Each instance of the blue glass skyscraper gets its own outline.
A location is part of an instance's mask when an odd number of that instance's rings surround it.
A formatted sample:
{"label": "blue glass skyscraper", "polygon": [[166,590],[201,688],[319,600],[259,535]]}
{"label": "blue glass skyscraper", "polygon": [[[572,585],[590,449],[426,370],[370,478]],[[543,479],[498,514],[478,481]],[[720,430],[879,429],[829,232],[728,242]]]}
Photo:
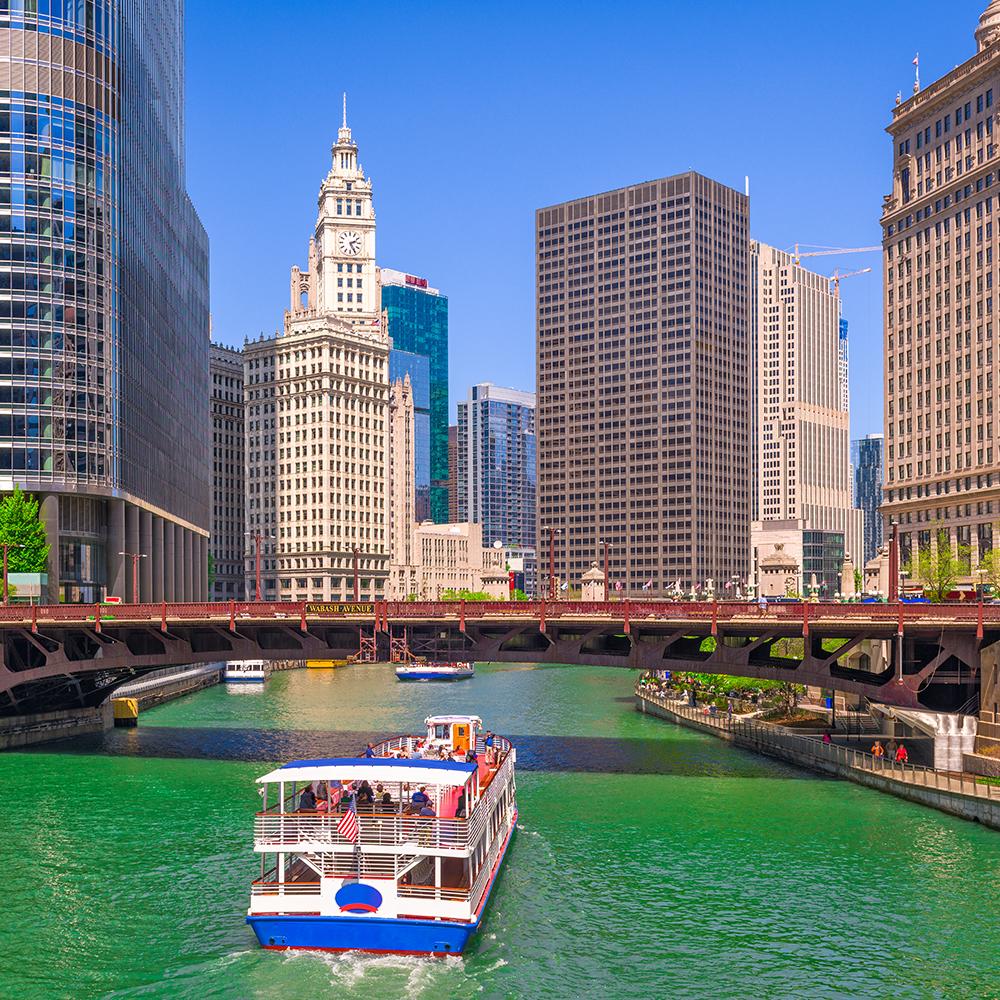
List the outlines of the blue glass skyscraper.
{"label": "blue glass skyscraper", "polygon": [[[39,496],[49,537],[48,600],[95,601],[108,594],[143,600],[204,599],[207,595],[210,461],[208,275],[208,241],[186,191],[184,172],[184,63],[183,0],[51,0],[45,3],[0,3],[0,21],[11,56],[0,63],[0,492],[18,486]],[[133,560],[122,553],[141,555],[139,580],[132,580]]]}
{"label": "blue glass skyscraper", "polygon": [[[436,523],[448,523],[448,413],[449,401],[448,378],[448,299],[436,289],[429,287],[426,279],[390,269],[381,269],[382,306],[388,313],[389,333],[396,358],[395,365],[390,355],[390,375],[393,380],[409,371],[413,383],[416,408],[416,441],[418,476],[421,460],[419,455],[425,455],[429,471],[426,505],[422,504],[419,479],[417,486],[417,507],[415,513],[418,522],[430,518]],[[398,351],[411,356],[421,356],[427,360],[426,376],[406,367],[406,359]],[[426,380],[428,402],[424,410],[417,384],[420,377]]]}
{"label": "blue glass skyscraper", "polygon": [[862,565],[874,557],[883,539],[882,516],[879,511],[882,501],[883,463],[883,434],[872,434],[852,442],[852,463],[854,478],[854,506],[863,511],[863,526],[864,540]]}

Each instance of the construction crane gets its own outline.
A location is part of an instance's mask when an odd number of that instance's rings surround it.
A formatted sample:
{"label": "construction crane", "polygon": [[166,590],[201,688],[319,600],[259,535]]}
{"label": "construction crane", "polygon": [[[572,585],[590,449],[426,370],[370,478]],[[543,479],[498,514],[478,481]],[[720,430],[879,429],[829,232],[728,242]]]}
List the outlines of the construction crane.
{"label": "construction crane", "polygon": [[796,264],[800,264],[800,259],[806,257],[812,257],[827,256],[858,253],[881,252],[883,248],[879,246],[851,248],[816,247],[811,250],[800,252],[800,246],[811,246],[795,243],[794,258]]}
{"label": "construction crane", "polygon": [[839,297],[839,293],[840,281],[846,278],[872,272],[872,267],[864,268],[844,273],[842,273],[838,270],[835,270],[834,274],[828,279],[831,283],[832,292],[835,297]]}

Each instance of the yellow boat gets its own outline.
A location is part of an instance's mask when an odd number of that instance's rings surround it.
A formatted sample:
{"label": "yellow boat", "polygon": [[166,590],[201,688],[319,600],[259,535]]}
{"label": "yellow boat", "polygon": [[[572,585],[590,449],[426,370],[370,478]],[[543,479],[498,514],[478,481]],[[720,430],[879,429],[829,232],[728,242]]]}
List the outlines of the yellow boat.
{"label": "yellow boat", "polygon": [[306,665],[308,669],[332,669],[346,666],[348,660],[344,659],[332,659],[328,660],[307,660]]}

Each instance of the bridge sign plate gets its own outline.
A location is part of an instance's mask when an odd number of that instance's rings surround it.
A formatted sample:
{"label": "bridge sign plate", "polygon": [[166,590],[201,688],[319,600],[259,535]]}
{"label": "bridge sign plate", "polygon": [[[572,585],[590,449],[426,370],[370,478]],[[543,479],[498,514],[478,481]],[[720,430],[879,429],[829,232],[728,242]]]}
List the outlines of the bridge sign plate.
{"label": "bridge sign plate", "polygon": [[338,603],[306,603],[306,614],[360,616],[372,616],[375,612],[375,605],[371,603],[351,603],[342,602]]}

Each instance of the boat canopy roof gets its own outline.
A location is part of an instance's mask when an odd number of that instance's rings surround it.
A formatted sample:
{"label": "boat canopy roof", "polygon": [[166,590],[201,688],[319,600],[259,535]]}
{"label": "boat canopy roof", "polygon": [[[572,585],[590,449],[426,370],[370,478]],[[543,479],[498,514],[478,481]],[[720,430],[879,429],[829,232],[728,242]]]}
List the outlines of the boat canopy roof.
{"label": "boat canopy roof", "polygon": [[464,785],[478,768],[475,763],[418,759],[374,758],[361,758],[351,757],[293,761],[257,779],[257,783],[334,781],[358,781],[395,782],[459,787]]}
{"label": "boat canopy roof", "polygon": [[425,725],[430,726],[438,724],[445,724],[460,723],[464,722],[473,723],[480,727],[482,726],[482,719],[474,715],[441,715],[437,716],[432,716],[425,719]]}

